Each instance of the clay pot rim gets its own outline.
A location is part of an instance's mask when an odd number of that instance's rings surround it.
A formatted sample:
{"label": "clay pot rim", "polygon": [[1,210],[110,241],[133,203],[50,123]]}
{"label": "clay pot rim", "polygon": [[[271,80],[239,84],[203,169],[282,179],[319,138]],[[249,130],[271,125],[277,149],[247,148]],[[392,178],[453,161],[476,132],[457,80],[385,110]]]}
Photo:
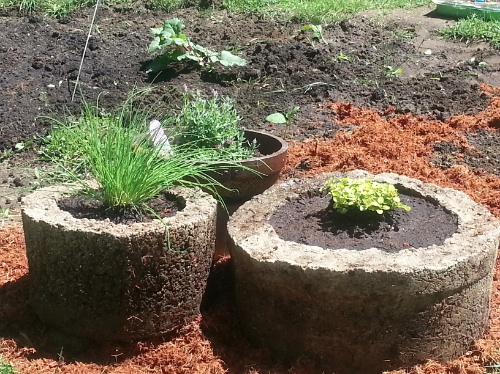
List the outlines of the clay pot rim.
{"label": "clay pot rim", "polygon": [[286,154],[288,150],[288,143],[282,138],[270,133],[263,131],[253,130],[247,129],[243,129],[246,134],[255,134],[267,137],[272,139],[280,144],[280,148],[276,151],[269,154],[264,155],[260,156],[247,158],[242,160],[232,162],[230,161],[216,161],[218,160],[210,161],[202,161],[205,163],[225,165],[232,165],[235,163],[244,165],[249,164],[253,164],[257,162],[265,163],[265,161],[276,157],[277,155]]}

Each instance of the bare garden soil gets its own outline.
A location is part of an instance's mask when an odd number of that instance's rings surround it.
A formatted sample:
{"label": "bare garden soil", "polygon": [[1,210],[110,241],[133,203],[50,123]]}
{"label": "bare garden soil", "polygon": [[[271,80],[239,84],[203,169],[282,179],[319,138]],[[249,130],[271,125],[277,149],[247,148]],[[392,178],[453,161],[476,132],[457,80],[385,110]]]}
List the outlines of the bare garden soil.
{"label": "bare garden soil", "polygon": [[[71,98],[92,13],[90,9],[65,19],[55,20],[36,15],[19,17],[13,8],[0,17],[0,153],[21,142],[45,135],[51,124],[44,116],[60,118],[67,111],[79,113],[82,99],[111,109],[123,100],[133,87],[152,86],[152,93],[143,99],[143,104],[157,104],[167,113],[177,111],[185,84],[191,89],[210,94],[212,89],[235,98],[244,127],[262,129],[287,137],[290,143],[289,156],[282,178],[303,177],[325,171],[363,169],[373,173],[393,172],[464,191],[500,218],[500,169],[498,129],[500,122],[500,56],[486,44],[466,45],[444,41],[432,32],[450,23],[433,16],[431,7],[382,15],[374,12],[324,27],[325,43],[311,40],[309,35],[300,32],[301,24],[276,22],[266,17],[231,14],[223,10],[183,10],[171,14],[149,11],[138,6],[132,9],[120,8],[100,9],[84,63],[75,102]],[[231,259],[223,259],[214,266],[200,318],[177,335],[160,340],[134,342],[129,344],[97,343],[64,335],[40,323],[28,304],[28,275],[21,225],[6,221],[6,226],[0,230],[0,353],[23,373],[316,373],[316,366],[305,358],[293,363],[282,363],[261,349],[250,346],[240,331],[231,285]],[[229,48],[249,61],[245,68],[218,68],[209,73],[184,65],[178,65],[160,76],[149,76],[140,67],[150,59],[145,49],[150,40],[148,29],[176,16],[186,22],[186,32],[197,43],[215,50]],[[465,355],[450,363],[429,362],[407,370],[412,373],[483,373],[485,366],[500,361],[500,266],[496,267],[489,331]],[[0,207],[9,207],[14,217],[19,210],[19,197],[45,182],[35,170],[47,170],[51,165],[37,160],[33,149],[8,156],[0,165]],[[265,116],[276,111],[286,112],[298,104],[301,108],[290,129],[266,123]],[[400,75],[391,76],[389,67],[404,69]]]}

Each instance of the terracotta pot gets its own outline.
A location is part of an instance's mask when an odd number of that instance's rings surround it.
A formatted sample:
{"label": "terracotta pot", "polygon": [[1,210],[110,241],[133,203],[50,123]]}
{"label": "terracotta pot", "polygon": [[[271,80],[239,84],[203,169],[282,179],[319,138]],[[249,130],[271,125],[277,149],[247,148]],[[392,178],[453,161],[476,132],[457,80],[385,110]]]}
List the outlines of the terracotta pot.
{"label": "terracotta pot", "polygon": [[216,199],[198,189],[177,188],[167,191],[177,199],[179,210],[174,216],[146,223],[117,224],[104,220],[78,219],[58,207],[57,201],[66,195],[75,193],[75,189],[66,185],[41,189],[23,198],[22,212],[30,279],[30,301],[35,311],[44,322],[70,334],[105,340],[128,340],[161,335],[176,330],[197,316],[209,273],[215,244]]}
{"label": "terracotta pot", "polygon": [[[251,142],[255,139],[258,145],[258,151],[263,155],[260,157],[255,157],[241,161],[240,164],[246,168],[250,168],[251,170],[231,167],[218,173],[211,173],[212,177],[229,189],[217,188],[217,192],[226,204],[225,208],[219,207],[217,218],[217,232],[216,249],[214,253],[214,260],[230,255],[227,249],[228,234],[227,233],[227,224],[229,217],[242,203],[256,195],[260,194],[273,185],[279,178],[280,173],[286,162],[286,157],[288,148],[288,144],[281,138],[264,132],[251,130],[245,130],[245,136],[247,140]],[[251,171],[252,170],[259,171],[259,174]]]}
{"label": "terracotta pot", "polygon": [[[317,359],[325,372],[346,373],[380,373],[386,370],[417,364],[429,359],[447,361],[465,353],[473,341],[481,337],[488,323],[492,279],[500,235],[500,222],[485,208],[476,203],[463,193],[395,174],[371,175],[361,170],[344,174],[324,174],[308,180],[292,180],[282,185],[277,185],[242,205],[232,216],[228,225],[235,278],[236,296],[242,326],[252,340],[273,350],[284,359],[293,360],[303,354]],[[442,210],[458,223],[456,231],[440,243],[418,248],[404,247],[394,252],[375,248],[355,250],[347,248],[327,248],[285,240],[279,236],[269,221],[274,212],[289,201],[298,201],[317,194],[325,181],[334,175],[355,178],[370,178],[395,185],[400,192],[423,199]]]}
{"label": "terracotta pot", "polygon": [[[258,145],[258,151],[263,156],[250,158],[239,162],[244,168],[228,168],[218,173],[211,174],[216,179],[229,189],[219,188],[217,191],[226,203],[231,203],[248,200],[250,198],[263,192],[275,183],[278,179],[281,171],[285,164],[288,147],[287,143],[282,139],[274,135],[259,131],[249,130],[245,130],[245,138],[251,142],[255,140]],[[227,163],[221,162],[222,167]]]}

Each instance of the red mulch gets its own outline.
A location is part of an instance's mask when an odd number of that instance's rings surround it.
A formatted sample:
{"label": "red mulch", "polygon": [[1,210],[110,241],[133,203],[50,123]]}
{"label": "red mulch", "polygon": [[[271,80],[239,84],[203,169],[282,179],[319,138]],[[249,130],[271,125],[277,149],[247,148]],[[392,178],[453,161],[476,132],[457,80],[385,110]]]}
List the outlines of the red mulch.
{"label": "red mulch", "polygon": [[[10,323],[12,336],[0,336],[0,355],[9,360],[20,373],[249,373],[291,373],[304,374],[316,372],[313,363],[304,359],[298,361],[290,368],[273,359],[266,351],[252,348],[240,334],[233,301],[229,291],[230,276],[221,277],[214,286],[215,292],[220,292],[198,320],[186,327],[175,337],[168,341],[153,341],[124,344],[103,344],[93,346],[83,353],[67,356],[55,347],[44,343],[47,330],[37,319],[28,304],[27,267],[22,229],[16,226],[0,229],[0,326]],[[302,177],[321,172],[364,169],[373,173],[394,172],[466,192],[476,201],[488,207],[500,219],[500,177],[483,172],[474,172],[460,164],[445,170],[432,165],[430,161],[435,143],[439,141],[453,142],[461,149],[470,148],[463,133],[481,129],[496,131],[500,123],[500,89],[484,86],[483,90],[491,95],[491,103],[487,109],[473,116],[461,115],[442,121],[410,115],[396,115],[390,107],[384,114],[345,103],[333,103],[326,106],[332,110],[332,118],[337,123],[356,126],[352,132],[338,132],[334,138],[295,142],[290,145],[288,162],[284,172],[285,177]],[[497,262],[492,298],[489,329],[483,338],[474,344],[467,354],[447,364],[442,364],[431,361],[406,370],[393,371],[392,374],[412,373],[417,374],[445,373],[464,374],[479,374],[485,372],[485,366],[500,362],[500,263]],[[229,273],[230,259],[222,259],[213,270],[221,274]]]}

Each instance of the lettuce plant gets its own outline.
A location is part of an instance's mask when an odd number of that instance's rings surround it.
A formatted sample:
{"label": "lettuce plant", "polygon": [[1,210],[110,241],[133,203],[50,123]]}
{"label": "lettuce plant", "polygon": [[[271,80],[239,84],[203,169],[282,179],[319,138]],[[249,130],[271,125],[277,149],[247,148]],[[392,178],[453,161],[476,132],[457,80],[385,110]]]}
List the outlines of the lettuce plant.
{"label": "lettuce plant", "polygon": [[189,60],[203,67],[212,68],[214,63],[219,63],[225,66],[245,66],[247,61],[227,51],[215,52],[199,45],[193,43],[186,34],[182,33],[185,24],[179,19],[165,20],[162,28],[152,28],[151,31],[154,37],[148,48],[149,53],[160,51],[164,53],[160,56],[153,60],[148,69],[149,72],[158,72],[166,68],[167,65],[176,61]]}
{"label": "lettuce plant", "polygon": [[341,214],[358,211],[360,212],[369,211],[375,212],[381,215],[385,212],[399,208],[409,211],[411,208],[401,202],[396,189],[392,184],[375,182],[369,179],[331,178],[324,185],[321,190],[327,190],[332,200],[332,209]]}

